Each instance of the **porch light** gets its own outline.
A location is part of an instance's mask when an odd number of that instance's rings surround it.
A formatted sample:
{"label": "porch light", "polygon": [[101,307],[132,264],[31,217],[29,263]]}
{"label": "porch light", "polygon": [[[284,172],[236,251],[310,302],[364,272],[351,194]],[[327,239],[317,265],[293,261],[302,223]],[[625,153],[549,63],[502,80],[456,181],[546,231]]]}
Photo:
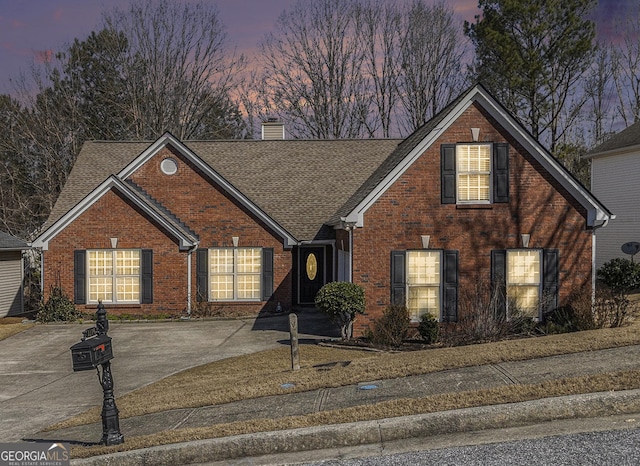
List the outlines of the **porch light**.
{"label": "porch light", "polygon": [[430,236],[431,235],[421,235],[422,246],[424,250],[429,248]]}

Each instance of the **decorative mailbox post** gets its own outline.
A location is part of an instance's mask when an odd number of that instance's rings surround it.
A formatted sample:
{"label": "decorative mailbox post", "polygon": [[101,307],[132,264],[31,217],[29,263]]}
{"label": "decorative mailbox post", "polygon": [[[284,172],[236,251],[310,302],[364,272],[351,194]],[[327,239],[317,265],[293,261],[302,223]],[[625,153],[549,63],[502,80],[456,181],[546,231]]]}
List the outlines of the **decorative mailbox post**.
{"label": "decorative mailbox post", "polygon": [[[71,347],[73,370],[80,371],[96,369],[104,393],[103,398],[102,417],[103,435],[100,443],[107,445],[116,445],[124,442],[124,436],[120,433],[118,412],[113,391],[113,380],[110,368],[110,361],[113,357],[111,338],[107,336],[109,324],[104,306],[100,301],[96,314],[96,326],[83,331],[83,336],[80,342]],[[99,366],[103,367],[101,375]]]}

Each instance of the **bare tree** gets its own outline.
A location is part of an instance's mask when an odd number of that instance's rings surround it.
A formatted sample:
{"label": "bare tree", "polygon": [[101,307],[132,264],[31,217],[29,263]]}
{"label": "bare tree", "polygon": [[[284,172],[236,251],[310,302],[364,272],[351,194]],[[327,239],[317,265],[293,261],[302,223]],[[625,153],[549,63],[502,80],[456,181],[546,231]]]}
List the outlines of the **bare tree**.
{"label": "bare tree", "polygon": [[[195,136],[202,137],[203,122],[213,113],[232,105],[229,96],[238,83],[238,77],[245,64],[244,57],[236,54],[226,46],[226,34],[215,6],[207,2],[181,3],[168,1],[135,0],[125,10],[116,9],[104,15],[105,28],[123,34],[127,41],[129,49],[125,63],[126,83],[125,99],[127,115],[134,125],[135,138],[154,138],[168,130],[181,139],[188,139]],[[233,126],[239,123],[234,116],[229,123]]]}
{"label": "bare tree", "polygon": [[640,119],[640,7],[636,6],[635,10],[629,9],[625,22],[618,25],[622,38],[622,43],[613,48],[613,76],[617,92],[618,112],[627,127]]}
{"label": "bare tree", "polygon": [[603,142],[611,133],[615,115],[612,107],[615,101],[614,75],[615,71],[613,56],[614,51],[613,48],[605,44],[599,44],[591,67],[588,71],[584,81],[584,88],[585,94],[588,98],[587,113],[586,119],[590,127],[592,145],[597,145]]}
{"label": "bare tree", "polygon": [[460,26],[455,24],[453,10],[443,1],[430,6],[422,0],[416,0],[409,8],[405,15],[401,28],[404,32],[400,45],[401,54],[399,58],[402,69],[399,80],[400,111],[398,116],[404,132],[410,133],[428,121],[456,95],[460,92],[465,81],[462,71],[462,59],[465,53],[464,42]]}
{"label": "bare tree", "polygon": [[285,10],[276,21],[275,29],[279,32],[267,35],[260,45],[264,87],[272,114],[286,118],[290,132],[294,137],[326,139],[361,137],[369,125],[364,123],[369,119],[369,103],[366,97],[366,82],[362,70],[365,56],[354,13],[357,5],[355,0],[320,0],[310,1],[300,0],[289,10]]}
{"label": "bare tree", "polygon": [[368,81],[368,90],[377,118],[366,119],[368,134],[373,138],[380,129],[382,137],[390,137],[395,130],[396,134],[398,129],[391,126],[398,106],[398,82],[399,78],[402,43],[402,11],[394,1],[372,0],[363,2],[358,10],[357,19],[360,24],[361,39],[364,43],[366,77]]}

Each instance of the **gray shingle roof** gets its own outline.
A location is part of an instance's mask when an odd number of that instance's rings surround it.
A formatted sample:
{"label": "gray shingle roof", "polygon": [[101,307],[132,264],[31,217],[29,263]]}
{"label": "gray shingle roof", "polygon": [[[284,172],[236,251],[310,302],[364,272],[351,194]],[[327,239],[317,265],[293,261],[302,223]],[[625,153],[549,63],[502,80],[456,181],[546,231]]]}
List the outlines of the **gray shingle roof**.
{"label": "gray shingle roof", "polygon": [[[323,225],[336,212],[371,175],[398,145],[400,140],[385,139],[365,140],[288,140],[266,141],[239,140],[235,141],[185,141],[186,146],[262,210],[300,241],[322,238]],[[108,177],[120,171],[151,145],[151,142],[116,142],[92,141],[84,144],[65,186],[44,226],[43,231],[71,209]]]}
{"label": "gray shingle roof", "polygon": [[414,148],[430,133],[440,124],[443,119],[466,95],[468,91],[462,93],[442,110],[437,115],[415,131],[398,145],[394,150],[348,200],[332,217],[329,221],[330,224],[337,224],[341,217],[345,217],[357,207],[359,203],[365,199],[401,161],[405,159]]}
{"label": "gray shingle roof", "polygon": [[591,156],[610,151],[640,145],[640,120],[610,138],[606,141],[595,148],[588,152],[587,156]]}
{"label": "gray shingle roof", "polygon": [[24,241],[13,236],[7,233],[0,231],[0,250],[18,250],[29,249],[29,245]]}

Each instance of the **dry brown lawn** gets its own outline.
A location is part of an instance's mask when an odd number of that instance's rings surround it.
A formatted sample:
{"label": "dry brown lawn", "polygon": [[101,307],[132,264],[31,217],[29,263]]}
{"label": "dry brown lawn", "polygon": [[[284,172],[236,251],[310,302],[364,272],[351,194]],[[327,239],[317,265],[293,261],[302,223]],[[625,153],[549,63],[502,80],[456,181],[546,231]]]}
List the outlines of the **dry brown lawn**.
{"label": "dry brown lawn", "polygon": [[23,318],[19,317],[5,317],[0,319],[0,340],[2,340],[28,329],[34,326],[34,323],[22,324]]}
{"label": "dry brown lawn", "polygon": [[[593,350],[640,344],[640,321],[631,326],[448,348],[436,348],[420,351],[395,353],[366,351],[310,345],[300,346],[301,370],[290,371],[290,349],[286,347],[219,361],[183,371],[120,397],[117,401],[121,418],[180,408],[189,408],[220,404],[251,398],[354,384],[370,381],[422,374],[455,368],[522,360]],[[175,430],[138,438],[128,437],[125,444],[115,447],[74,448],[73,457],[87,456],[148,446],[207,438],[289,428],[376,419],[483,405],[531,400],[543,397],[623,389],[640,388],[640,371],[625,371],[596,376],[572,378],[531,385],[514,385],[479,391],[398,400],[366,406],[279,419],[263,419],[210,426],[206,428]],[[49,428],[56,429],[96,422],[100,422],[100,407],[85,412]],[[281,384],[294,384],[293,388],[283,389]]]}

